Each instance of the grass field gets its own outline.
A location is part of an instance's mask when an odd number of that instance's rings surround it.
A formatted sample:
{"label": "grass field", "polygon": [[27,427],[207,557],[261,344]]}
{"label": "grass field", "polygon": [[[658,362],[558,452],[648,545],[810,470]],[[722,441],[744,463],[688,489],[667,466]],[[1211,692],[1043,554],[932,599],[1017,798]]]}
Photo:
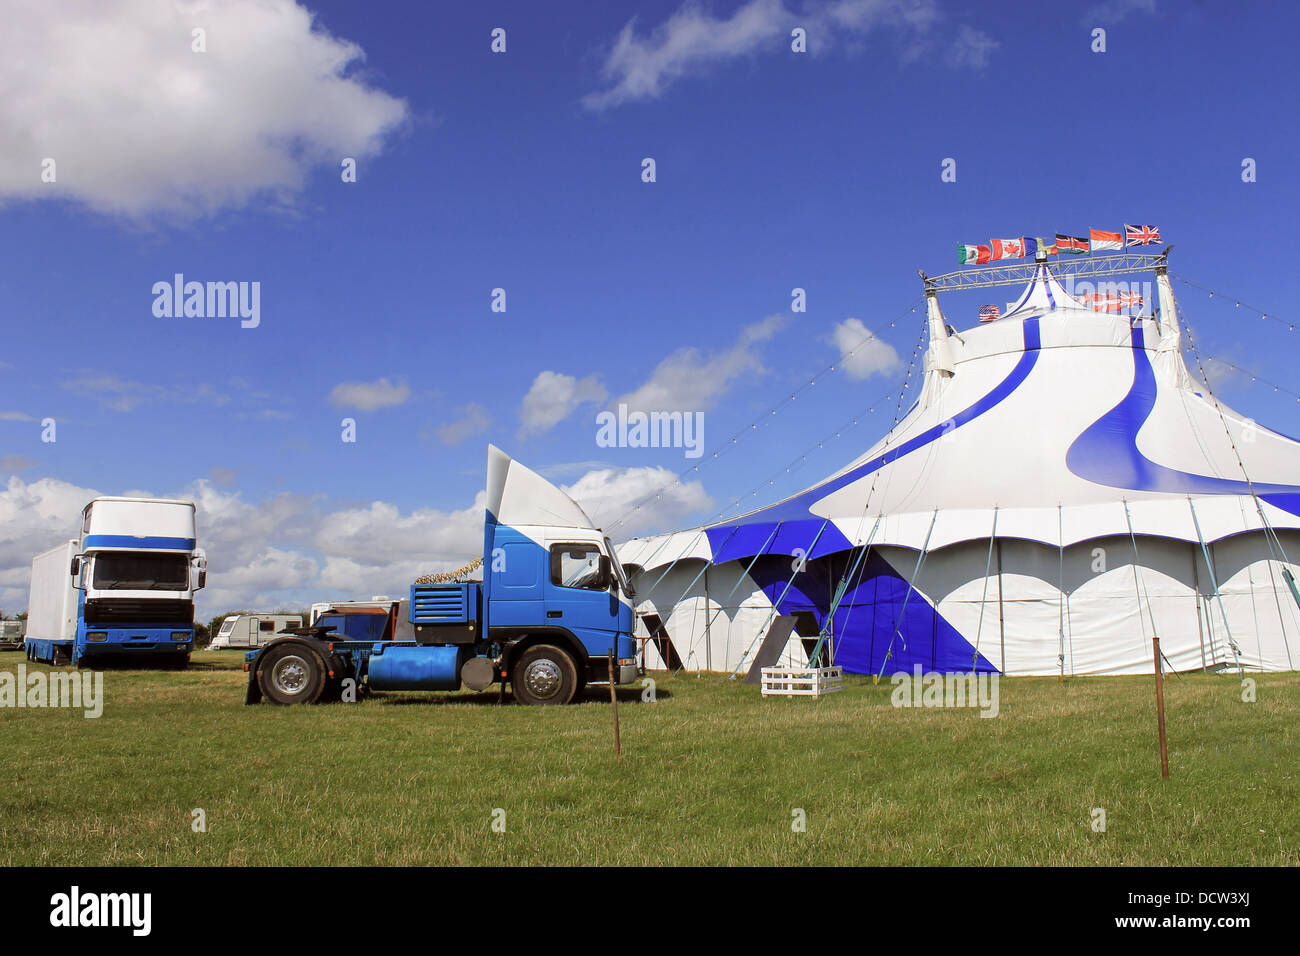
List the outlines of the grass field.
{"label": "grass field", "polygon": [[[1160,780],[1152,678],[1003,679],[1000,717],[982,720],[974,710],[893,709],[888,683],[848,677],[844,692],[821,700],[761,698],[757,689],[716,676],[657,676],[658,701],[643,704],[640,692],[621,692],[623,757],[614,757],[608,688],[589,690],[586,703],[557,709],[496,705],[497,694],[380,694],[362,703],[307,707],[244,706],[239,652],[202,652],[184,672],[108,671],[103,716],[92,720],[70,710],[0,709],[0,765],[6,769],[0,823],[0,862],[7,864],[121,865],[412,864],[995,864],[1297,865],[1300,857],[1300,674],[1258,675],[1258,702],[1243,703],[1236,675],[1188,675],[1166,680],[1171,780]],[[1092,831],[1092,807],[1106,810],[1106,833]],[[22,655],[2,653],[0,671],[16,672]],[[806,811],[807,832],[792,832],[793,809]],[[207,832],[192,832],[192,813],[205,810]],[[490,827],[497,807],[505,811],[506,833]]]}

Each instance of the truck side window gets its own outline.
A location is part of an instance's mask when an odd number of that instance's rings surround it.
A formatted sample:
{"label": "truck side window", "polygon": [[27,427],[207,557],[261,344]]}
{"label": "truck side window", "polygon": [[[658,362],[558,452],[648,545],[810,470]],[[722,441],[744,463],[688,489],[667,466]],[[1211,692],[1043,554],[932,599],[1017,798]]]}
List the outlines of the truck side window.
{"label": "truck side window", "polygon": [[603,590],[601,586],[600,562],[601,552],[595,544],[558,544],[551,546],[550,557],[552,584],[564,587]]}

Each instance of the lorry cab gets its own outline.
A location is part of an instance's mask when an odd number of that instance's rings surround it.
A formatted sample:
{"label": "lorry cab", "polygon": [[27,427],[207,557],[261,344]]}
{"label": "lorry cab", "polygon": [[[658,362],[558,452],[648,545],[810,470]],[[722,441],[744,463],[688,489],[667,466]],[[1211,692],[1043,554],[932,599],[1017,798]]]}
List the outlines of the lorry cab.
{"label": "lorry cab", "polygon": [[156,652],[187,655],[193,649],[193,596],[206,584],[206,557],[196,546],[195,504],[191,501],[124,497],[99,497],[84,506],[78,549],[68,569],[80,594],[74,659],[105,654]]}
{"label": "lorry cab", "polygon": [[579,684],[608,681],[608,651],[615,642],[619,683],[630,681],[634,673],[633,612],[629,587],[606,536],[596,528],[577,526],[504,525],[497,521],[493,530],[492,560],[485,581],[485,593],[490,600],[489,623],[491,637],[518,652],[518,642],[557,641],[572,652],[580,669]]}
{"label": "lorry cab", "polygon": [[[280,704],[309,703],[377,690],[485,690],[494,683],[511,686],[516,699],[525,704],[565,704],[580,696],[587,683],[630,683],[637,677],[632,589],[611,543],[571,497],[494,446],[489,448],[482,558],[457,571],[423,576],[411,586],[409,599],[396,602],[357,602],[313,607],[312,625],[246,655],[247,703],[268,699]],[[482,580],[468,577],[481,564]]]}

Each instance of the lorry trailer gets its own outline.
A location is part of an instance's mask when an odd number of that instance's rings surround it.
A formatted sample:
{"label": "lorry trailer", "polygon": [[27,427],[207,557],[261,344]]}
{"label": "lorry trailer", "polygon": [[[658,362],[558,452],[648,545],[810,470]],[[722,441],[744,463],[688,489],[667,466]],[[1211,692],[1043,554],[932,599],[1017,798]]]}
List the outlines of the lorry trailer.
{"label": "lorry trailer", "polygon": [[611,665],[614,683],[625,684],[636,680],[633,592],[609,540],[572,498],[492,445],[489,449],[481,580],[430,578],[411,584],[408,598],[385,607],[377,603],[370,622],[340,605],[316,616],[314,622],[246,654],[247,704],[267,700],[281,705],[355,698],[373,691],[402,690],[425,691],[485,690],[494,684],[509,685],[519,702],[538,705],[569,703],[590,683],[609,683]]}

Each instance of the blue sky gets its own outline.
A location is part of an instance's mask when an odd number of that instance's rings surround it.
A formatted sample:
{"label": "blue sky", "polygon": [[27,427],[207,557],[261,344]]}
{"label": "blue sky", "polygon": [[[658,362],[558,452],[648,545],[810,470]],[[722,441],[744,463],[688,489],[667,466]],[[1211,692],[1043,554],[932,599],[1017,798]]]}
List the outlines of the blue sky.
{"label": "blue sky", "polygon": [[[464,551],[489,440],[557,479],[593,492],[602,521],[691,463],[681,451],[597,448],[594,415],[622,395],[679,394],[682,409],[705,411],[705,448],[727,439],[839,355],[833,332],[850,317],[875,330],[921,295],[916,270],[955,270],[955,243],[1158,224],[1178,273],[1291,319],[1297,287],[1288,228],[1298,204],[1294,6],[1149,3],[1037,4],[717,2],[683,15],[682,4],[310,3],[313,34],[288,1],[274,31],[236,5],[207,29],[205,54],[188,49],[194,16],[178,4],[168,20],[139,2],[68,7],[64,18],[91,17],[108,42],[52,51],[78,64],[78,87],[55,55],[1,66],[30,98],[0,108],[0,299],[4,312],[0,400],[0,609],[24,604],[29,557],[70,530],[85,492],[193,494],[211,507],[213,581],[206,609],[401,589],[413,568],[455,562]],[[765,478],[775,481],[752,506],[798,490],[847,461],[886,431],[893,402],[789,476],[780,469],[818,438],[898,389],[924,310],[880,333],[903,364],[880,352],[865,378],[835,372],[716,462],[706,454],[692,489],[637,517],[631,530],[666,530],[707,519]],[[1175,285],[1202,349],[1288,387],[1299,350],[1288,327]],[[154,317],[152,285],[179,272],[193,280],[261,282],[261,325],[243,330],[236,319]],[[1238,409],[1283,432],[1300,433],[1296,398],[1228,373],[1220,393]],[[310,78],[321,57],[305,50],[323,33],[365,51],[335,74]],[[31,5],[8,42],[33,48],[52,35],[48,15]],[[259,84],[240,84],[252,45],[281,29],[284,39],[258,53]],[[974,325],[979,296],[944,303],[953,325]],[[807,27],[811,53],[791,53],[789,29]],[[340,156],[358,156],[358,182],[340,182]],[[37,184],[40,161],[58,159],[58,182]],[[807,289],[807,312],[790,313],[792,287]],[[342,418],[357,419],[357,442],[340,441]],[[544,372],[555,373],[559,397],[534,387]],[[957,182],[940,182],[940,163],[956,158]],[[43,418],[57,420],[57,442],[40,441]],[[1242,158],[1257,161],[1257,182],[1241,182]],[[641,182],[642,158],[655,158],[657,182]],[[1093,27],[1106,29],[1106,53],[1091,52]],[[490,52],[495,27],[506,29],[506,53]],[[492,289],[506,289],[506,312],[491,311]],[[119,60],[138,41],[149,56]]]}

